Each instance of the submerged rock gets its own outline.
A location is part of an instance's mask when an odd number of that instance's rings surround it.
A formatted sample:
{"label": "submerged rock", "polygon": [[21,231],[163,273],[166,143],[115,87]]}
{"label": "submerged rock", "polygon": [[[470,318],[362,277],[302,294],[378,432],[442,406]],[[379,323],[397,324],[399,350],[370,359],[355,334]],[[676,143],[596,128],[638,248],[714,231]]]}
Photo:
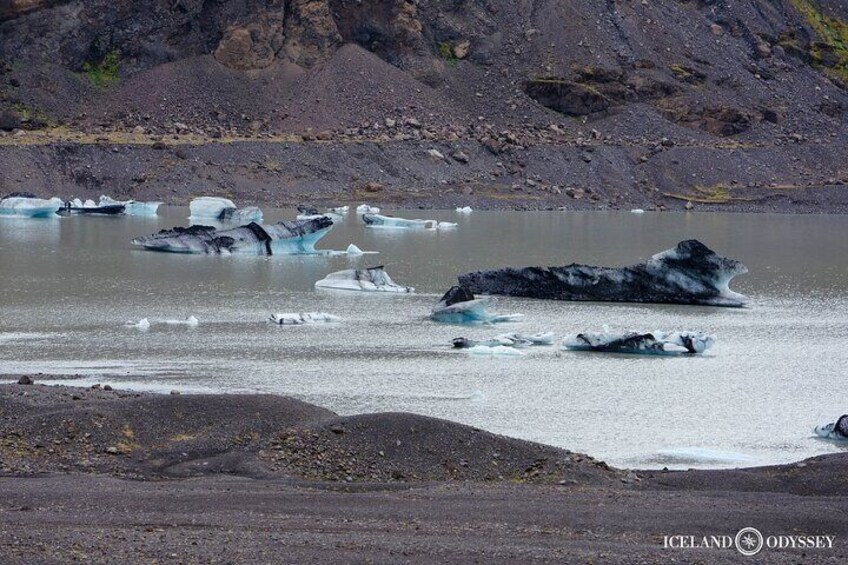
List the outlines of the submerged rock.
{"label": "submerged rock", "polygon": [[315,254],[314,244],[326,234],[333,226],[333,221],[325,216],[310,220],[289,222],[285,221],[266,226],[261,226],[253,222],[233,229],[221,230],[208,226],[192,226],[188,228],[176,227],[170,230],[163,230],[154,235],[133,239],[132,243],[150,250],[176,253],[211,254],[241,253],[259,255],[290,254]]}
{"label": "submerged rock", "polygon": [[749,272],[741,262],[718,255],[697,240],[688,240],[680,243],[674,248],[655,255],[645,263],[620,268],[600,267],[574,264],[561,267],[536,267],[514,268],[468,273],[459,276],[459,284],[473,292],[558,300],[675,303],[738,307],[746,304],[747,298],[729,289],[729,283],[735,276]]}

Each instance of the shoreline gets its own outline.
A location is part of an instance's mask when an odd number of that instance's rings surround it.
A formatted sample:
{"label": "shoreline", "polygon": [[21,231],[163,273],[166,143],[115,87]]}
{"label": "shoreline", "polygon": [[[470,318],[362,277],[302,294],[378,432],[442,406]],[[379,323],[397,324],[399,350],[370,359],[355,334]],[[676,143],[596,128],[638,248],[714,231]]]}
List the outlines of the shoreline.
{"label": "shoreline", "polygon": [[0,520],[9,527],[0,529],[0,555],[5,563],[60,562],[82,557],[95,562],[166,560],[170,562],[265,561],[279,559],[280,552],[297,561],[469,562],[476,559],[488,562],[653,562],[673,559],[733,563],[741,556],[733,547],[668,547],[668,536],[733,536],[741,527],[756,527],[765,535],[837,536],[832,547],[762,549],[772,563],[830,562],[848,559],[848,516],[837,510],[848,505],[848,453],[821,456],[790,465],[709,471],[629,471],[612,468],[583,454],[499,436],[442,420],[398,413],[340,417],[325,409],[283,397],[264,395],[165,395],[67,387],[0,384],[0,463]]}

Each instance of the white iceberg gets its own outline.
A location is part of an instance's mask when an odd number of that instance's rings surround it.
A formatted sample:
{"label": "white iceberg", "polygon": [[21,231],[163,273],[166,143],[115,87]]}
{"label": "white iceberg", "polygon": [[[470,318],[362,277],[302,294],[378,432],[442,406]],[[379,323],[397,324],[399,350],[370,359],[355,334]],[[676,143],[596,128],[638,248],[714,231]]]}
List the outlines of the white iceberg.
{"label": "white iceberg", "polygon": [[343,206],[339,207],[335,207],[329,208],[329,212],[342,216],[347,214],[349,210],[349,206]]}
{"label": "white iceberg", "polygon": [[843,415],[835,422],[819,426],[814,429],[814,433],[818,436],[827,439],[842,441],[848,441],[848,415]]}
{"label": "white iceberg", "polygon": [[660,355],[701,354],[715,344],[715,337],[701,332],[688,331],[678,332],[664,332],[660,331],[615,333],[606,331],[595,333],[583,333],[567,337],[563,340],[563,347],[570,350]]}
{"label": "white iceberg", "polygon": [[479,345],[464,349],[469,353],[475,355],[504,356],[524,356],[525,354],[517,348],[508,346],[490,346]]}
{"label": "white iceberg", "polygon": [[340,317],[330,314],[322,312],[307,312],[303,313],[279,313],[273,314],[269,317],[269,321],[275,324],[282,325],[301,325],[321,323],[337,323],[343,321]]}
{"label": "white iceberg", "polygon": [[63,201],[56,197],[48,199],[42,199],[30,193],[26,193],[17,192],[9,195],[0,200],[0,215],[28,218],[45,218],[55,216],[57,211],[63,206]]}
{"label": "white iceberg", "polygon": [[356,209],[357,214],[361,215],[366,214],[379,214],[381,210],[379,207],[373,207],[367,204],[360,204]]}
{"label": "white iceberg", "polygon": [[190,215],[189,220],[195,223],[199,221],[214,221],[230,223],[239,223],[262,222],[263,218],[263,212],[257,207],[246,207],[242,209],[238,209],[234,203],[229,199],[218,197],[200,197],[193,199],[190,203]]}
{"label": "white iceberg", "polygon": [[642,209],[637,209],[639,208],[630,210],[631,213],[636,214],[644,214],[646,210]]}
{"label": "white iceberg", "polygon": [[315,283],[315,288],[352,291],[378,292],[393,293],[415,293],[415,288],[398,285],[393,282],[382,266],[361,269],[350,269],[332,273]]}
{"label": "white iceberg", "polygon": [[124,201],[116,200],[106,195],[101,195],[99,201],[99,206],[115,206],[117,205],[124,206],[126,214],[132,216],[156,216],[159,208],[163,203],[159,201],[140,202],[132,199]]}
{"label": "white iceberg", "polygon": [[376,228],[407,229],[428,229],[432,230],[439,229],[448,229],[457,227],[458,223],[446,222],[441,222],[434,220],[408,219],[371,213],[367,213],[362,216],[363,221],[367,227]]}
{"label": "white iceberg", "polygon": [[199,320],[195,316],[191,316],[184,320],[171,319],[165,320],[165,323],[171,325],[185,325],[193,327],[197,327],[199,324]]}
{"label": "white iceberg", "polygon": [[318,254],[313,246],[334,226],[330,218],[322,217],[315,220],[289,222],[285,221],[264,226],[254,223],[227,230],[220,230],[207,226],[192,226],[188,228],[177,227],[170,230],[164,230],[152,235],[133,239],[132,243],[150,250],[177,253],[202,254],[216,254],[287,255]]}
{"label": "white iceberg", "polygon": [[496,323],[517,321],[523,318],[523,314],[515,314],[501,315],[489,313],[486,308],[491,302],[490,297],[477,298],[469,291],[463,287],[455,286],[450,288],[433,309],[430,316],[432,320],[443,323],[459,324],[474,323]]}
{"label": "white iceberg", "polygon": [[135,328],[141,330],[148,330],[151,324],[147,318],[144,318],[137,322],[129,321],[124,324],[129,327]]}
{"label": "white iceberg", "polygon": [[363,255],[364,253],[359,247],[354,244],[351,243],[346,250],[346,254],[353,256]]}
{"label": "white iceberg", "polygon": [[456,212],[462,214],[470,214],[474,211],[473,210],[470,206],[467,206],[463,207],[458,207],[456,208]]}

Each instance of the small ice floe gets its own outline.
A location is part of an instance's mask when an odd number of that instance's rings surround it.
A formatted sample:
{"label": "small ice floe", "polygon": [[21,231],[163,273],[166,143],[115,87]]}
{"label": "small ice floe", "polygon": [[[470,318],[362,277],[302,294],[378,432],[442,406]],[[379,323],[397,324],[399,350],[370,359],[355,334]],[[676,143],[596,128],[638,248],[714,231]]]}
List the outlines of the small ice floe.
{"label": "small ice floe", "polygon": [[702,353],[711,347],[715,341],[715,337],[701,332],[686,331],[680,332],[668,332],[657,331],[644,333],[640,332],[612,333],[606,331],[595,333],[583,333],[567,337],[563,340],[563,348],[571,350],[600,352],[663,355],[698,354]]}
{"label": "small ice floe", "polygon": [[332,273],[315,283],[315,288],[337,290],[394,293],[415,293],[415,288],[396,284],[385,271],[383,265],[364,269],[349,269]]}
{"label": "small ice floe", "polygon": [[381,210],[379,207],[374,207],[367,204],[360,204],[356,209],[357,214],[361,215],[368,214],[379,214]]}
{"label": "small ice floe", "polygon": [[454,348],[467,349],[475,347],[504,347],[523,348],[533,346],[541,346],[552,345],[555,337],[552,332],[533,334],[509,333],[503,334],[487,340],[477,341],[462,337],[453,339],[452,342]]}
{"label": "small ice floe", "polygon": [[631,209],[630,212],[634,214],[644,214],[646,210],[637,208],[635,209]]}
{"label": "small ice floe", "polygon": [[462,214],[470,214],[474,211],[473,210],[470,206],[467,206],[463,207],[458,207],[456,208],[456,212]]}
{"label": "small ice floe", "polygon": [[347,255],[355,256],[362,255],[365,253],[359,248],[359,247],[354,244],[351,243],[346,250]]}
{"label": "small ice floe", "polygon": [[408,219],[371,213],[367,213],[362,216],[363,221],[367,227],[376,228],[405,229],[427,229],[431,230],[456,228],[459,224],[451,222],[441,222],[434,220]]}
{"label": "small ice floe", "polygon": [[130,321],[126,322],[125,326],[135,328],[141,330],[148,330],[151,324],[147,318],[143,318],[137,322]]}
{"label": "small ice floe", "polygon": [[474,355],[501,356],[511,356],[515,357],[524,356],[525,353],[514,347],[504,346],[496,346],[490,347],[488,346],[478,345],[466,349],[467,353]]}
{"label": "small ice floe", "polygon": [[471,292],[461,286],[454,286],[449,289],[433,309],[430,316],[433,321],[444,323],[460,324],[471,323],[494,323],[518,321],[523,318],[522,314],[501,315],[489,313],[485,308],[491,303],[491,299],[487,297],[481,298],[475,298]]}
{"label": "small ice floe", "polygon": [[269,318],[269,322],[280,325],[301,325],[327,323],[337,323],[343,321],[340,317],[330,314],[322,312],[303,312],[301,313],[280,313],[272,314]]}
{"label": "small ice floe", "polygon": [[199,324],[199,320],[195,316],[191,316],[184,320],[172,319],[165,320],[165,323],[171,325],[186,325],[192,327],[197,327]]}
{"label": "small ice floe", "polygon": [[210,220],[225,223],[239,223],[262,222],[263,218],[263,212],[257,207],[246,207],[239,210],[232,200],[219,197],[201,197],[193,199],[190,203],[190,215],[189,220],[193,223]]}
{"label": "small ice floe", "polygon": [[105,215],[110,216],[119,215],[123,215],[127,212],[125,205],[121,203],[113,204],[96,204],[93,200],[89,199],[84,202],[77,198],[64,203],[56,213],[63,216],[78,215]]}
{"label": "small ice floe", "polygon": [[349,206],[343,206],[339,207],[331,207],[328,211],[335,214],[342,216],[347,214],[349,211]]}
{"label": "small ice floe", "polygon": [[0,200],[0,216],[7,216],[27,218],[40,218],[55,217],[57,212],[63,205],[63,201],[56,197],[48,199],[42,199],[31,193],[25,192],[13,192]]}
{"label": "small ice floe", "polygon": [[841,441],[848,441],[848,414],[842,416],[835,422],[818,426],[814,428],[814,433],[818,436],[827,439]]}
{"label": "small ice floe", "polygon": [[327,217],[336,222],[343,220],[343,215],[333,211],[329,211],[324,213],[320,213],[317,208],[309,206],[297,206],[298,214],[296,217],[297,220],[310,220],[323,217]]}
{"label": "small ice floe", "polygon": [[112,198],[106,195],[101,195],[99,201],[99,206],[124,206],[126,215],[133,216],[156,216],[158,209],[163,203],[159,201],[142,202],[133,200],[120,201]]}

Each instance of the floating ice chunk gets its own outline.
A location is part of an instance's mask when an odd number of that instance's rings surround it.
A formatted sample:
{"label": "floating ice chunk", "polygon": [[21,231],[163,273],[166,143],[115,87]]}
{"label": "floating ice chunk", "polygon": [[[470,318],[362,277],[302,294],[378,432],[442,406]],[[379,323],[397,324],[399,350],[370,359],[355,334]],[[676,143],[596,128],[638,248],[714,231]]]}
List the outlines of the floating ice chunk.
{"label": "floating ice chunk", "polygon": [[175,325],[185,325],[193,327],[197,327],[199,324],[199,320],[195,316],[191,316],[184,320],[170,319],[165,321],[166,324]]}
{"label": "floating ice chunk", "polygon": [[588,351],[661,355],[696,354],[702,353],[711,347],[715,341],[715,337],[701,332],[669,332],[656,331],[645,333],[636,332],[616,333],[605,332],[599,333],[583,333],[567,337],[562,341],[565,349]]}
{"label": "floating ice chunk", "polygon": [[504,346],[488,346],[478,345],[466,349],[467,352],[474,355],[508,356],[522,356],[526,354],[514,347]]}
{"label": "floating ice chunk", "polygon": [[148,330],[151,324],[147,318],[144,318],[137,322],[127,321],[126,326],[134,328],[141,330]]}
{"label": "floating ice chunk", "polygon": [[342,216],[348,213],[349,209],[349,206],[343,206],[339,207],[335,207],[329,208],[329,212]]}
{"label": "floating ice chunk", "polygon": [[220,230],[207,226],[177,227],[170,230],[164,230],[152,235],[134,239],[131,243],[151,250],[178,253],[209,254],[221,254],[234,253],[258,255],[293,254],[314,254],[318,253],[314,248],[315,243],[334,227],[330,218],[322,217],[315,220],[286,222],[263,226],[254,223],[227,230]]}
{"label": "floating ice chunk", "polygon": [[637,208],[635,209],[631,209],[630,212],[634,214],[644,214],[646,210]]}
{"label": "floating ice chunk", "polygon": [[439,222],[435,220],[407,219],[384,215],[367,213],[362,216],[363,221],[367,227],[378,228],[407,229],[449,229],[457,227],[458,224],[450,222]]}
{"label": "floating ice chunk", "polygon": [[348,247],[346,251],[347,254],[353,256],[363,255],[364,253],[359,247],[354,244],[351,243]]}
{"label": "floating ice chunk", "polygon": [[531,346],[552,345],[555,337],[551,331],[546,333],[532,334],[509,333],[503,334],[487,340],[477,341],[462,337],[452,340],[453,348],[461,348],[465,349],[473,347],[509,347],[522,348]]}
{"label": "floating ice chunk", "polygon": [[473,210],[470,206],[466,206],[464,207],[458,207],[456,208],[456,212],[462,214],[469,214],[473,212]]}
{"label": "floating ice chunk", "polygon": [[749,272],[739,261],[720,256],[695,239],[678,243],[676,247],[655,255],[648,262],[621,268],[600,267],[574,264],[561,267],[539,267],[511,268],[467,273],[459,276],[459,284],[473,292],[561,300],[674,303],[740,307],[746,303],[746,297],[729,290],[729,283],[735,276]]}
{"label": "floating ice chunk", "polygon": [[366,214],[380,214],[380,207],[373,207],[367,204],[360,204],[356,209],[357,214],[361,215]]}
{"label": "floating ice chunk", "polygon": [[257,207],[246,207],[242,209],[238,209],[232,201],[226,198],[214,197],[200,197],[193,199],[190,203],[190,209],[191,213],[189,218],[192,222],[208,220],[229,223],[237,223],[262,222],[263,216],[262,211]]}
{"label": "floating ice chunk", "polygon": [[382,266],[361,269],[350,269],[332,273],[315,283],[316,288],[341,290],[375,292],[404,293],[415,293],[415,288],[398,285],[393,282]]}
{"label": "floating ice chunk", "polygon": [[441,221],[436,225],[437,229],[450,229],[458,227],[457,223]]}
{"label": "floating ice chunk", "polygon": [[83,202],[77,197],[72,200],[64,203],[56,213],[63,216],[78,215],[124,215],[126,208],[123,204],[106,204],[100,205],[89,199]]}
{"label": "floating ice chunk", "polygon": [[462,324],[467,323],[493,323],[517,321],[523,318],[522,314],[498,315],[487,312],[486,307],[492,302],[488,297],[475,299],[473,294],[465,288],[455,286],[449,289],[433,309],[430,316],[432,320],[444,323]]}
{"label": "floating ice chunk", "polygon": [[99,201],[99,206],[112,206],[121,205],[125,207],[125,214],[132,216],[156,216],[158,209],[163,203],[159,201],[142,202],[134,200],[118,201],[106,195],[101,195]]}
{"label": "floating ice chunk", "polygon": [[298,214],[296,217],[297,220],[308,220],[317,219],[323,217],[327,217],[336,222],[343,220],[343,216],[330,212],[321,214]]}
{"label": "floating ice chunk", "polygon": [[342,321],[341,317],[322,312],[307,312],[303,313],[277,313],[270,316],[269,321],[275,324],[282,325],[300,325],[322,323],[337,323]]}
{"label": "floating ice chunk", "polygon": [[848,415],[842,415],[837,421],[829,424],[818,426],[814,428],[814,433],[820,437],[827,439],[842,441],[848,441]]}
{"label": "floating ice chunk", "polygon": [[30,193],[15,192],[3,198],[0,202],[0,215],[28,218],[39,218],[54,217],[56,213],[63,205],[63,201],[56,197],[48,199],[42,199]]}

